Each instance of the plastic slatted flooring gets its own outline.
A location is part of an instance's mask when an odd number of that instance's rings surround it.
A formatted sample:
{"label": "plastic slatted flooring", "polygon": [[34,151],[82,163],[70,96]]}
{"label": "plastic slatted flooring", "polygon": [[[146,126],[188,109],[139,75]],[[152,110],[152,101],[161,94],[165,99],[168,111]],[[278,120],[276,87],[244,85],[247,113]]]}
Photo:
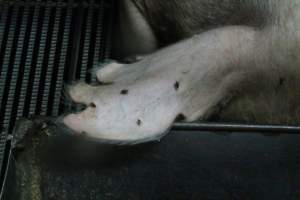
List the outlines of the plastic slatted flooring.
{"label": "plastic slatted flooring", "polygon": [[65,106],[62,97],[63,84],[67,81],[78,79],[84,80],[89,82],[93,81],[87,70],[108,57],[109,52],[110,30],[112,15],[112,0],[103,1],[76,1],[72,0],[66,1],[61,0],[51,1],[25,1],[8,1],[0,1],[0,119],[0,162],[2,165],[4,155],[9,146],[6,142],[6,138],[12,131],[15,123],[19,118],[34,115],[49,115],[56,116],[63,112]]}

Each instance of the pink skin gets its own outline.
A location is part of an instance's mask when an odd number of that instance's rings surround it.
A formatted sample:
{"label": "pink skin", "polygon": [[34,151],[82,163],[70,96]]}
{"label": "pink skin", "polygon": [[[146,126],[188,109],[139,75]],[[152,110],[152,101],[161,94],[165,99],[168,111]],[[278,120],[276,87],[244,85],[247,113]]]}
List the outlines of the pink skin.
{"label": "pink skin", "polygon": [[[252,29],[245,27],[227,27],[196,36],[190,39],[161,50],[146,57],[141,61],[133,64],[125,65],[114,63],[110,64],[96,72],[99,81],[112,82],[112,85],[91,86],[81,82],[70,87],[69,93],[74,102],[87,104],[88,108],[79,114],[71,114],[62,119],[66,125],[77,133],[85,132],[90,137],[106,140],[134,142],[141,141],[146,141],[158,138],[168,130],[178,115],[183,114],[189,122],[205,116],[221,100],[227,95],[229,89],[235,85],[242,75],[233,68],[232,62],[236,60],[248,61],[244,58],[253,47],[255,33]],[[240,46],[240,42],[248,41],[244,48],[236,50],[235,46]]]}
{"label": "pink skin", "polygon": [[[79,83],[70,87],[69,93],[74,102],[87,104],[88,108],[81,113],[67,115],[63,120],[64,124],[77,133],[85,132],[90,137],[102,140],[116,141],[126,143],[137,143],[156,139],[162,136],[170,127],[178,115],[184,115],[188,122],[204,118],[210,115],[217,105],[234,96],[244,96],[248,90],[260,90],[258,86],[274,84],[281,77],[289,78],[299,72],[300,59],[298,55],[299,49],[299,29],[300,9],[298,1],[288,0],[289,4],[284,1],[276,1],[276,5],[283,10],[279,18],[273,19],[277,23],[271,24],[260,30],[245,26],[228,26],[211,30],[160,50],[147,56],[142,60],[133,64],[124,65],[113,63],[97,71],[96,75],[102,82],[111,82],[111,85],[91,86],[84,83]],[[288,12],[284,12],[284,5],[288,5]]]}

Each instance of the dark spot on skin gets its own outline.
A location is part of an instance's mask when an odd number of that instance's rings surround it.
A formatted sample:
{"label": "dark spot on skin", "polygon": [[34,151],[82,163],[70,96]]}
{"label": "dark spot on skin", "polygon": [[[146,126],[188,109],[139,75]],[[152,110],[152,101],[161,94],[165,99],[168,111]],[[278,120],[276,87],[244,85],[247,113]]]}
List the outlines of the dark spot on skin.
{"label": "dark spot on skin", "polygon": [[125,89],[123,90],[121,90],[120,94],[125,95],[127,95],[129,91]]}
{"label": "dark spot on skin", "polygon": [[175,120],[176,121],[183,121],[187,118],[186,117],[184,114],[180,113],[181,114],[178,114]]}
{"label": "dark spot on skin", "polygon": [[96,108],[96,104],[92,102],[90,105],[90,107]]}
{"label": "dark spot on skin", "polygon": [[178,81],[176,81],[174,85],[175,90],[178,90],[180,85]]}
{"label": "dark spot on skin", "polygon": [[285,83],[286,81],[286,79],[282,77],[280,78],[279,79],[278,83],[275,87],[275,92],[278,92]]}
{"label": "dark spot on skin", "polygon": [[280,86],[284,84],[285,80],[284,78],[280,78],[279,80],[279,84]]}
{"label": "dark spot on skin", "polygon": [[84,137],[87,136],[87,133],[83,131],[83,133],[82,131],[80,135]]}
{"label": "dark spot on skin", "polygon": [[141,126],[142,122],[139,118],[136,123],[137,123],[138,126]]}

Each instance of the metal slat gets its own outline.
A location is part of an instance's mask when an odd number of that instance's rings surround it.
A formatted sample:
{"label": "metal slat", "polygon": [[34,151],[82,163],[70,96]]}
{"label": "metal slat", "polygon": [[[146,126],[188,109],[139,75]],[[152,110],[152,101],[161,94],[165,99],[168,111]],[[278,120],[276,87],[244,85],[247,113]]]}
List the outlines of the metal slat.
{"label": "metal slat", "polygon": [[71,18],[73,11],[71,7],[70,6],[67,10],[66,15],[66,19],[64,25],[63,35],[63,39],[61,49],[61,53],[59,62],[59,66],[57,74],[57,80],[55,84],[54,91],[54,97],[55,97],[52,108],[52,115],[55,116],[59,115],[59,109],[61,98],[61,93],[63,85],[63,81],[66,64],[67,50],[68,50],[69,40],[70,31],[71,23]]}
{"label": "metal slat", "polygon": [[[68,1],[57,4],[57,2],[52,0],[53,1],[42,1],[38,0],[34,1],[34,0],[29,1],[13,0],[15,1],[9,0],[3,0],[0,2],[2,6],[3,5],[14,5],[22,7],[23,6],[35,6],[44,7],[48,7],[59,8],[57,7],[63,8],[73,6],[71,7],[76,7],[80,4],[76,3],[71,2],[73,1]],[[85,7],[86,7],[90,5],[86,2],[81,5]],[[98,7],[98,5],[96,4],[92,6]]]}
{"label": "metal slat", "polygon": [[103,2],[102,7],[103,8],[102,12],[106,14],[105,17],[105,18],[109,20],[103,21],[101,22],[104,23],[106,22],[105,27],[103,30],[104,33],[106,37],[102,37],[104,38],[104,43],[101,45],[106,48],[103,49],[104,53],[104,57],[102,57],[102,59],[106,59],[110,58],[111,54],[112,42],[112,35],[114,15],[114,11],[112,8],[115,6],[114,3],[116,1],[112,0],[110,5],[107,6],[110,6],[110,9],[107,8],[105,9],[104,10],[105,2]]}
{"label": "metal slat", "polygon": [[33,16],[32,22],[30,35],[29,39],[29,43],[27,49],[27,53],[25,63],[23,76],[23,80],[21,86],[20,93],[19,102],[17,110],[17,118],[19,118],[25,115],[24,110],[25,106],[26,96],[28,93],[28,86],[30,81],[30,74],[32,70],[33,62],[33,55],[35,43],[35,39],[37,35],[38,25],[38,17],[40,12],[40,8],[41,7],[38,6],[34,7]]}
{"label": "metal slat", "polygon": [[[6,105],[10,106],[10,104],[13,100],[9,93],[8,87],[6,87],[6,83],[10,83],[10,76],[14,76],[10,73],[14,73],[8,68],[14,64],[13,56],[14,57],[15,52],[13,52],[18,41],[18,25],[17,19],[19,12],[19,8],[14,8],[12,12],[12,18],[9,29],[8,33],[7,44],[6,48],[1,47],[1,51],[5,51],[4,60],[3,65],[1,69],[0,82],[0,134],[1,132],[0,139],[0,157],[1,175],[3,174],[6,167],[4,162],[5,154],[7,148],[6,144],[7,142],[6,140],[8,128],[10,120],[9,115],[10,117],[11,112],[6,112]],[[16,55],[17,54],[16,58],[18,58],[18,47]]]}
{"label": "metal slat", "polygon": [[[23,79],[23,75],[22,73],[19,77],[19,71],[22,66],[21,65],[21,61],[22,55],[24,52],[23,50],[25,42],[25,37],[29,14],[29,8],[25,7],[24,11],[20,20],[21,22],[20,32],[18,36],[18,40],[17,44],[16,55],[14,61],[14,66],[12,72],[9,88],[8,97],[6,105],[6,107],[4,115],[4,122],[7,121],[7,123],[9,130],[12,130],[13,126],[13,124],[11,124],[13,115],[12,115],[15,109],[14,106],[14,102],[18,100],[19,97],[17,96],[21,88],[17,88],[17,82]],[[17,119],[13,119],[14,121]]]}
{"label": "metal slat", "polygon": [[46,115],[47,114],[47,110],[50,92],[50,88],[51,84],[54,84],[51,81],[53,74],[53,70],[55,62],[55,56],[57,52],[56,51],[58,38],[60,19],[61,21],[61,8],[57,8],[56,11],[55,15],[54,26],[52,32],[53,33],[52,35],[49,53],[49,57],[48,64],[46,70],[47,70],[46,75],[44,82],[44,88],[42,100],[41,110],[40,114],[42,115]]}
{"label": "metal slat", "polygon": [[87,70],[102,60],[107,51],[105,46],[109,36],[105,30],[108,28],[108,23],[105,19],[108,15],[104,8],[104,4],[109,5],[111,0],[88,1],[66,0],[31,0],[27,1],[15,0],[0,1],[0,103],[0,156],[1,178],[5,177],[7,166],[10,147],[8,136],[12,133],[12,129],[16,120],[24,116],[45,114],[55,116],[59,115],[63,110],[61,95],[63,84],[66,81],[74,80],[75,77],[85,80],[90,80]]}
{"label": "metal slat", "polygon": [[80,75],[79,79],[82,80],[86,80],[87,70],[88,72],[88,63],[89,51],[91,39],[92,20],[93,12],[94,14],[94,9],[92,8],[88,8],[87,13],[86,26],[85,30],[86,30],[84,39],[84,43],[82,56],[80,72]]}
{"label": "metal slat", "polygon": [[[74,10],[74,14],[72,20],[73,21],[71,30],[73,31],[72,44],[69,55],[70,61],[68,67],[67,73],[69,73],[64,77],[68,80],[74,80],[76,77],[76,73],[79,69],[80,48],[81,40],[84,24],[84,9],[81,5],[75,9]],[[69,104],[68,109],[70,106]]]}
{"label": "metal slat", "polygon": [[[0,137],[0,163],[1,175],[4,174],[5,174],[7,167],[4,162],[4,157],[7,150],[7,145],[6,147],[7,141],[7,136],[5,134],[1,134]],[[1,179],[0,181],[2,181]],[[2,187],[2,184],[1,185]]]}
{"label": "metal slat", "polygon": [[[100,8],[96,17],[94,26],[96,26],[95,42],[93,58],[93,60],[91,68],[95,68],[98,67],[100,61],[100,46],[102,45],[101,42],[102,30],[102,26],[97,24],[100,23],[100,25],[103,19],[103,16],[102,9]],[[96,77],[94,76],[92,76],[90,82],[94,83],[97,82]]]}
{"label": "metal slat", "polygon": [[95,40],[95,46],[94,55],[93,66],[95,66],[101,61],[100,57],[101,53],[100,52],[102,44],[101,41],[103,30],[102,24],[101,22],[103,21],[104,13],[103,2],[101,2],[100,7],[98,10],[98,17],[96,27],[97,25],[97,30]]}
{"label": "metal slat", "polygon": [[[1,13],[0,28],[0,48],[3,48],[1,47],[3,40],[4,34],[7,21],[8,15],[8,9],[9,9],[7,5],[4,5],[2,9],[0,15]],[[0,72],[1,70],[1,65],[0,67]]]}
{"label": "metal slat", "polygon": [[7,128],[7,126],[9,121],[4,117],[5,113],[5,109],[6,103],[10,99],[7,99],[6,91],[7,87],[6,86],[6,82],[9,82],[10,77],[9,67],[11,62],[13,62],[12,57],[14,53],[15,53],[13,48],[15,44],[15,40],[14,42],[15,37],[17,37],[16,33],[17,25],[17,17],[19,10],[19,8],[14,8],[12,14],[12,18],[9,30],[6,49],[3,49],[5,52],[3,64],[0,77],[0,111],[1,109],[0,118],[1,121],[0,126],[0,130],[2,134],[4,134]]}
{"label": "metal slat", "polygon": [[31,93],[30,106],[29,111],[29,115],[31,115],[36,114],[37,106],[37,101],[39,93],[39,85],[41,77],[43,65],[45,50],[46,52],[46,43],[48,34],[48,30],[50,17],[50,9],[48,6],[45,10],[44,18],[43,20],[42,31],[40,41],[39,49],[37,59],[36,67],[34,75],[33,83],[33,87]]}
{"label": "metal slat", "polygon": [[[88,69],[94,66],[108,55],[105,46],[109,37],[103,31],[107,28],[109,23],[103,19],[110,13],[104,10],[104,1],[96,2],[94,0],[79,3],[72,1],[51,1],[47,0],[43,1],[38,0],[36,1],[5,1],[0,2],[1,7],[0,34],[1,43],[0,62],[0,100],[2,116],[0,116],[1,128],[5,125],[5,129],[9,123],[13,123],[22,116],[27,116],[35,114],[49,114],[59,115],[59,110],[61,102],[61,93],[66,71],[76,70],[79,79],[91,81],[90,75],[87,76]],[[70,47],[71,37],[78,41],[80,46],[75,56],[69,53]],[[25,34],[27,23],[30,23],[30,30],[25,39]],[[67,66],[67,59],[73,60],[69,63],[77,63],[76,66]],[[18,18],[19,10],[26,8],[22,17]],[[76,8],[80,15],[76,18],[74,18]],[[84,22],[80,25],[71,20],[82,21]],[[66,9],[66,13],[62,17],[62,9]],[[69,32],[72,30],[79,30],[80,33]],[[33,9],[30,13],[31,18],[29,19],[29,9]],[[22,24],[20,28],[17,23]],[[75,25],[75,29],[71,27]],[[3,113],[7,113],[4,117]]]}

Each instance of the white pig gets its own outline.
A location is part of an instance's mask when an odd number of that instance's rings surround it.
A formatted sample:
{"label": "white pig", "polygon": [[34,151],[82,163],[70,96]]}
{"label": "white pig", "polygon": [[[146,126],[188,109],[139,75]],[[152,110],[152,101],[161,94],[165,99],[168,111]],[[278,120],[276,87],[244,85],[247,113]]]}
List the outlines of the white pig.
{"label": "white pig", "polygon": [[213,119],[225,122],[278,123],[295,124],[300,121],[298,101],[300,94],[298,87],[300,80],[300,0],[155,0],[119,0],[118,5],[118,15],[114,38],[115,43],[114,52],[115,58],[121,58],[133,55],[146,55],[140,60],[131,64],[124,64],[117,62],[113,62],[95,71],[98,80],[104,83],[112,83],[98,86],[93,86],[80,82],[69,87],[68,93],[74,102],[86,104],[87,108],[82,112],[65,116],[63,120],[65,125],[79,134],[84,132],[89,137],[116,143],[136,143],[154,140],[162,137],[179,115],[187,122],[198,120],[209,120]]}

